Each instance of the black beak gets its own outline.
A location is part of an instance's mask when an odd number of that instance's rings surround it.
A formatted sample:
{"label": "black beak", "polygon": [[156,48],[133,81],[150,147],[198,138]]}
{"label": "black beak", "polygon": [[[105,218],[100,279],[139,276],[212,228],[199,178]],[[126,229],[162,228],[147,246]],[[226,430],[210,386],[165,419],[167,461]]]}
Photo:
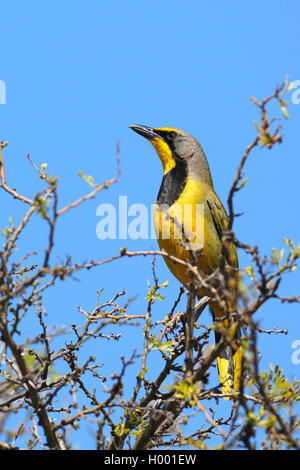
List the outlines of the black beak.
{"label": "black beak", "polygon": [[134,131],[144,137],[148,139],[153,139],[160,138],[162,137],[158,135],[153,128],[147,126],[139,125],[130,125],[129,127]]}

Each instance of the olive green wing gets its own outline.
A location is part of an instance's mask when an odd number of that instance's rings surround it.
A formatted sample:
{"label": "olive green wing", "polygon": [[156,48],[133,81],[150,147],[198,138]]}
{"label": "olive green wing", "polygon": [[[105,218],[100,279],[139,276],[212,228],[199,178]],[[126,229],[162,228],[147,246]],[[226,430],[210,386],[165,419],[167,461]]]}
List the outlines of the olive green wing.
{"label": "olive green wing", "polygon": [[[228,226],[228,217],[225,209],[223,205],[216,194],[212,193],[211,197],[207,198],[207,204],[210,211],[214,226],[221,242],[223,235],[226,230]],[[234,267],[238,267],[238,260],[237,251],[236,247],[234,243],[230,243],[229,250],[226,257],[228,263]]]}

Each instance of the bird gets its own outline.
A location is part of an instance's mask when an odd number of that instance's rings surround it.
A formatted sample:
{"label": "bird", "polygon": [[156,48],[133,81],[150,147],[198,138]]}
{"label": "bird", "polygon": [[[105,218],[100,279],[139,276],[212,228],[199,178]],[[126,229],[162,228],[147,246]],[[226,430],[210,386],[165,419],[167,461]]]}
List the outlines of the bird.
{"label": "bird", "polygon": [[[152,128],[144,125],[130,125],[132,130],[148,140],[154,147],[161,161],[163,169],[163,177],[154,208],[154,225],[159,247],[168,254],[164,259],[171,273],[187,288],[191,285],[191,275],[186,263],[178,263],[174,258],[196,264],[197,271],[203,280],[219,270],[223,272],[223,279],[227,280],[227,287],[230,294],[227,304],[227,313],[213,297],[209,304],[215,327],[215,341],[217,345],[224,339],[225,346],[221,348],[217,358],[218,375],[222,393],[227,401],[232,396],[232,392],[239,392],[243,368],[243,360],[240,342],[241,334],[240,328],[229,313],[234,311],[237,305],[238,265],[237,248],[231,239],[226,245],[223,236],[228,226],[228,216],[224,207],[214,189],[210,168],[205,154],[198,140],[187,132],[177,128],[169,127]],[[207,294],[206,288],[201,286],[196,293],[198,300]]]}

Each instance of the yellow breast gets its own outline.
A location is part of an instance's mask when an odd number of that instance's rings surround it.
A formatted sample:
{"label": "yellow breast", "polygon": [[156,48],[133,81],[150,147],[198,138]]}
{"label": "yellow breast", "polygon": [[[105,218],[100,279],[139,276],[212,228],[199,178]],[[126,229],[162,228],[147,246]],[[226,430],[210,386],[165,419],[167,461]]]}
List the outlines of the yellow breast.
{"label": "yellow breast", "polygon": [[[169,207],[165,207],[158,205],[155,206],[154,215],[154,225],[159,246],[168,253],[178,258],[192,262],[194,258],[191,254],[192,250],[197,258],[197,264],[200,274],[204,275],[210,273],[218,266],[221,253],[221,246],[219,238],[216,232],[208,206],[206,202],[209,197],[209,193],[213,190],[206,185],[194,179],[188,179],[184,190],[174,204]],[[188,285],[190,278],[189,272],[185,267],[166,258],[165,259],[166,263],[171,271],[183,285]]]}

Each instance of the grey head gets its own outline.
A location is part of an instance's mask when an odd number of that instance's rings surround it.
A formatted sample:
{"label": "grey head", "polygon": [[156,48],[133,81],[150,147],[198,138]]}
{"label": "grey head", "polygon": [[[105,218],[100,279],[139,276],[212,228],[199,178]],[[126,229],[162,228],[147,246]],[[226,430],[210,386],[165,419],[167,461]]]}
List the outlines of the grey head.
{"label": "grey head", "polygon": [[133,125],[129,127],[136,132],[149,140],[155,147],[160,157],[160,151],[163,151],[163,146],[157,145],[159,139],[166,143],[171,151],[173,159],[175,160],[176,164],[182,164],[186,165],[188,177],[192,178],[212,186],[213,185],[209,166],[204,152],[197,139],[187,132],[180,129],[171,127],[153,128],[147,126]]}

